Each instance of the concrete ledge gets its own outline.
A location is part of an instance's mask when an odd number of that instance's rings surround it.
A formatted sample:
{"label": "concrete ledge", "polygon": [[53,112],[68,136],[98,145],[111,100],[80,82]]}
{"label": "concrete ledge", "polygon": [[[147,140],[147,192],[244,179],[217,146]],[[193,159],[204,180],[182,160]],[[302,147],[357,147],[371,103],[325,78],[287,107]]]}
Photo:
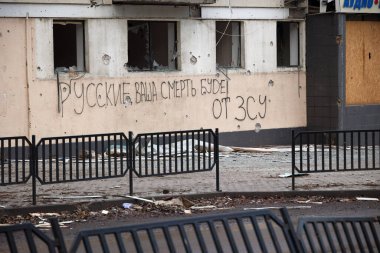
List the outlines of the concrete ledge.
{"label": "concrete ledge", "polygon": [[[261,198],[270,197],[278,197],[287,198],[304,197],[317,196],[341,198],[358,197],[380,197],[380,190],[351,190],[349,191],[291,191],[269,192],[221,192],[198,194],[167,195],[153,196],[145,197],[149,199],[164,199],[170,197],[177,197],[182,196],[190,199],[211,198],[227,196],[234,197],[240,197],[240,196]],[[31,213],[40,212],[47,213],[67,211],[74,211],[81,207],[85,206],[89,211],[96,211],[116,206],[121,207],[122,203],[127,202],[132,203],[136,203],[139,201],[131,199],[122,198],[121,199],[85,202],[79,202],[68,204],[42,205],[36,206],[13,208],[6,208],[0,209],[0,217],[7,216],[25,215]]]}

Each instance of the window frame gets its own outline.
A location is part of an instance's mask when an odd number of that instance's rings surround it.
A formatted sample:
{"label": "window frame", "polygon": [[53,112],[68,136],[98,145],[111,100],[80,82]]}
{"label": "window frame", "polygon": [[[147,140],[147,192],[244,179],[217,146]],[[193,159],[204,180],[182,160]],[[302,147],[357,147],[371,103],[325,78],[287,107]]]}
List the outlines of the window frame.
{"label": "window frame", "polygon": [[[242,21],[236,20],[230,21],[232,20],[216,20],[215,23],[215,34],[216,38],[215,51],[215,59],[216,67],[218,68],[229,69],[231,70],[236,69],[240,69],[244,68],[244,42],[242,34],[244,30],[244,24]],[[238,61],[236,65],[237,66],[227,65],[219,65],[218,62],[218,54],[217,49],[218,45],[218,41],[221,41],[224,35],[223,34],[224,31],[221,31],[217,30],[217,23],[225,23],[227,24],[224,29],[227,30],[228,26],[232,26],[231,23],[235,23],[238,24],[238,35],[230,34],[226,35],[231,37],[233,41],[233,37],[237,37],[239,41],[237,50],[238,52]],[[231,63],[233,58],[233,56],[232,56],[234,49],[231,41]],[[218,39],[217,33],[222,34],[220,38]]]}
{"label": "window frame", "polygon": [[[80,20],[60,19],[53,19],[53,68],[55,73],[57,72],[57,68],[66,68],[66,70],[58,70],[58,72],[69,72],[71,71],[70,66],[56,66],[56,62],[55,59],[56,55],[56,51],[54,37],[54,25],[80,25],[81,27],[81,38],[78,38],[78,31],[76,31],[75,39],[76,43],[75,47],[76,51],[75,53],[76,55],[76,64],[73,66],[76,66],[75,72],[87,72],[87,68],[88,64],[87,65],[86,50],[86,21],[81,19]],[[78,60],[78,52],[80,52],[81,57],[81,60]],[[78,46],[80,46],[82,50],[78,50]],[[76,29],[78,29],[77,26]],[[77,44],[80,43],[80,45]],[[81,40],[80,42],[78,41]]]}
{"label": "window frame", "polygon": [[[294,21],[277,21],[276,24],[276,64],[277,68],[288,69],[292,69],[301,67],[301,48],[300,27],[300,22]],[[279,62],[279,24],[289,24],[289,36],[288,34],[289,40],[289,48],[286,49],[289,51],[289,63],[288,65],[284,64],[280,65]],[[290,31],[291,24],[296,24],[297,30],[297,50],[293,51],[294,52],[296,52],[297,56],[297,61],[296,65],[292,65],[291,62],[291,56],[292,52],[291,48],[291,29]]]}
{"label": "window frame", "polygon": [[[159,68],[154,66],[154,60],[152,47],[151,32],[151,25],[154,23],[159,23],[174,24],[174,32],[173,36],[174,40],[173,47],[173,53],[178,56],[179,45],[178,36],[179,22],[174,20],[175,21],[145,20],[128,20],[128,34],[129,32],[129,23],[139,23],[144,24],[145,22],[148,26],[148,34],[149,46],[148,50],[149,68],[142,67],[144,68],[139,68],[136,66],[130,66],[129,64],[130,56],[129,52],[130,46],[130,36],[128,36],[128,61],[127,66],[128,72],[162,72],[179,71],[180,67],[179,57],[175,57],[174,61],[174,68],[170,68],[169,60],[173,59],[168,57],[168,65],[163,67],[164,68]],[[166,45],[169,46],[169,43]]]}

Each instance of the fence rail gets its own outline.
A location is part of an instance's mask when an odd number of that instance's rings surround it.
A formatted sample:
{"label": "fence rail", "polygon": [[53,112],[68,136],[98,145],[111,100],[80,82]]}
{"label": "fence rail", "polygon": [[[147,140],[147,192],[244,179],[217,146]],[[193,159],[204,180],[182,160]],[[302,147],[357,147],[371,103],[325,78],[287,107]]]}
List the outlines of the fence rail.
{"label": "fence rail", "polygon": [[301,240],[304,252],[310,252],[314,253],[321,252],[379,252],[380,248],[380,223],[379,218],[371,217],[309,217],[309,218],[300,218],[298,225],[297,233]]}
{"label": "fence rail", "polygon": [[22,184],[27,182],[31,176],[31,148],[32,144],[26,137],[18,136],[14,137],[0,138],[0,185]]}
{"label": "fence rail", "polygon": [[140,177],[160,176],[196,172],[210,171],[216,168],[216,188],[219,192],[219,167],[218,128],[214,133],[211,129],[139,134],[134,138],[130,131],[128,137],[123,133],[115,133],[42,138],[37,144],[34,135],[31,142],[25,137],[16,137],[0,138],[0,185],[23,184],[32,178],[32,202],[36,205],[36,194],[37,180],[41,185],[103,179],[119,177],[123,177],[129,174],[129,180],[130,194],[133,195],[133,173]]}
{"label": "fence rail", "polygon": [[141,134],[137,135],[134,141],[134,158],[133,162],[136,175],[141,177],[168,175],[212,170],[216,164],[217,151],[214,147],[217,140],[217,135],[209,128],[204,130],[168,132]]}
{"label": "fence rail", "polygon": [[121,227],[88,230],[80,232],[74,242],[71,252],[94,252],[101,248],[101,252],[192,252],[300,252],[300,244],[297,239],[295,232],[292,228],[288,214],[285,209],[281,209],[282,219],[268,210],[237,212],[226,214],[215,214],[198,217],[186,218],[169,221],[135,225],[129,225]]}
{"label": "fence rail", "polygon": [[37,155],[38,159],[37,166],[37,177],[41,184],[46,184],[102,179],[125,176],[128,170],[129,148],[130,142],[124,133],[114,133],[112,134],[104,134],[58,137],[42,138],[37,145]]}
{"label": "fence rail", "polygon": [[295,189],[295,179],[294,181],[295,172],[304,173],[334,172],[343,171],[374,170],[380,170],[380,130],[349,130],[345,131],[307,131],[296,133],[292,131],[292,173],[293,177],[292,188]]}
{"label": "fence rail", "polygon": [[[379,252],[380,246],[380,226],[379,217],[301,217],[298,221],[298,227],[296,231],[286,208],[280,208],[280,216],[271,210],[238,211],[185,218],[177,218],[169,221],[137,224],[80,231],[74,239],[69,252],[106,252],[243,252],[289,252],[293,253],[320,252]],[[54,238],[50,238],[34,226],[30,224],[0,226],[0,244],[4,250],[12,253],[21,252],[52,252],[68,253],[64,237],[56,219],[51,219],[52,231]]]}

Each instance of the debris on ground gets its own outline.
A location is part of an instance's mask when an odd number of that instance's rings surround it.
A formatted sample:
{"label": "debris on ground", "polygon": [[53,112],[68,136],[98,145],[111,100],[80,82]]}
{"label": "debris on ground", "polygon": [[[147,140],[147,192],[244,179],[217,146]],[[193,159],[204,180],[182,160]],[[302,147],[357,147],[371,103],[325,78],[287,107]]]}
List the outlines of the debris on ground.
{"label": "debris on ground", "polygon": [[72,227],[72,224],[100,220],[122,220],[135,221],[144,220],[148,218],[167,217],[186,215],[193,215],[210,212],[223,212],[230,209],[250,210],[267,209],[277,209],[284,207],[291,209],[305,209],[316,208],[317,205],[338,202],[354,202],[358,200],[355,197],[351,198],[339,198],[320,196],[298,196],[290,198],[280,196],[256,197],[240,195],[232,197],[230,196],[208,197],[193,199],[188,199],[182,196],[176,197],[170,197],[158,200],[152,200],[134,196],[123,196],[134,201],[126,202],[119,206],[101,209],[97,211],[89,209],[89,203],[80,203],[75,211],[66,211],[51,213],[30,213],[26,215],[8,216],[0,216],[0,223],[11,224],[16,224],[28,222],[44,227],[50,218],[57,217],[60,224]]}
{"label": "debris on ground", "polygon": [[122,205],[124,209],[129,209],[133,207],[134,205],[131,203],[123,203]]}
{"label": "debris on ground", "polygon": [[356,200],[363,201],[379,201],[379,198],[375,198],[363,197],[356,197]]}
{"label": "debris on ground", "polygon": [[80,196],[44,196],[41,198],[46,199],[91,199],[100,198],[104,198],[104,196],[97,195],[93,195],[87,196],[89,195],[84,195]]}
{"label": "debris on ground", "polygon": [[[285,173],[278,176],[281,178],[287,178],[292,177],[292,173]],[[298,174],[294,174],[294,177],[308,176],[310,174],[306,173],[296,173]]]}

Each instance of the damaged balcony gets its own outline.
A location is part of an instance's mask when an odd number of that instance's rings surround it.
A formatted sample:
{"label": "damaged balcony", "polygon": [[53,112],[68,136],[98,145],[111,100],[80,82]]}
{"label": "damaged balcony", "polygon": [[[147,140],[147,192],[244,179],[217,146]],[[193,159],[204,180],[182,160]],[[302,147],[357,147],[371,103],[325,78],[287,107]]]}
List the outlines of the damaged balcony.
{"label": "damaged balcony", "polygon": [[112,0],[112,3],[117,4],[136,4],[149,5],[153,4],[162,5],[193,5],[208,4],[212,4],[216,2],[216,0]]}

